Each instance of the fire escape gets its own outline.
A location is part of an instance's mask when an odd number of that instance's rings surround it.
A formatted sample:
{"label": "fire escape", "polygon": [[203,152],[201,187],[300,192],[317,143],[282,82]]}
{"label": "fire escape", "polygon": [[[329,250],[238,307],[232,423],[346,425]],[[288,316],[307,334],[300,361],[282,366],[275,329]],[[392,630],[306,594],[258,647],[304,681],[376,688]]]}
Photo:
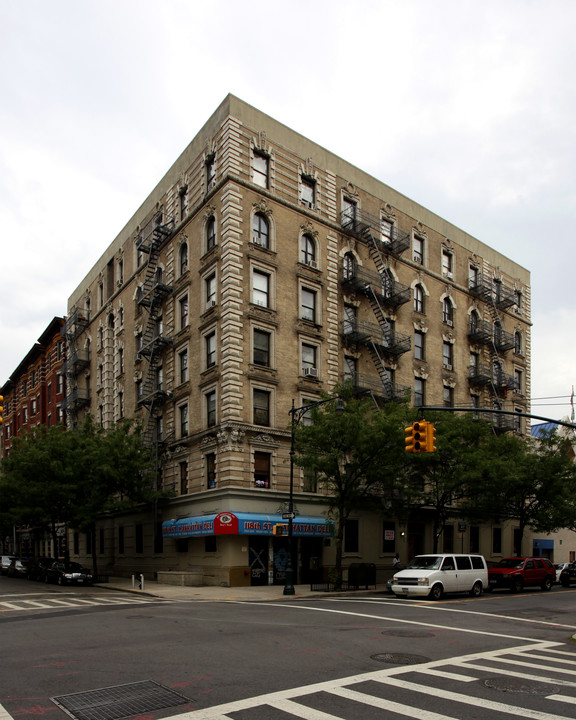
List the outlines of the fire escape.
{"label": "fire escape", "polygon": [[[505,373],[502,355],[514,348],[514,335],[503,330],[500,311],[507,309],[515,304],[515,297],[513,289],[505,286],[502,282],[484,275],[475,284],[470,283],[469,292],[484,303],[490,319],[470,323],[468,335],[471,342],[487,347],[490,355],[490,365],[481,363],[476,367],[471,367],[469,381],[472,386],[488,388],[493,396],[495,406],[500,408],[502,399],[514,385],[514,379]],[[514,429],[513,418],[497,415],[490,418],[496,432],[505,432]]]}
{"label": "fire escape", "polygon": [[162,423],[161,408],[171,395],[165,388],[161,361],[165,349],[173,344],[172,337],[167,333],[163,323],[162,312],[165,299],[172,294],[172,287],[164,283],[161,269],[158,264],[161,249],[174,230],[174,218],[164,223],[162,213],[158,213],[151,222],[147,224],[139,234],[137,240],[137,250],[147,255],[145,278],[143,285],[139,291],[137,302],[139,309],[147,314],[140,344],[137,349],[136,360],[144,359],[147,363],[143,376],[137,403],[147,411],[142,436],[143,443],[155,452],[157,459],[162,443],[168,439]]}
{"label": "fire escape", "polygon": [[392,381],[389,365],[411,349],[411,337],[395,332],[388,315],[411,299],[410,288],[395,281],[389,267],[389,256],[398,256],[410,246],[409,235],[398,230],[395,226],[391,226],[389,238],[382,235],[380,219],[356,208],[351,213],[349,208],[341,213],[341,224],[345,231],[367,244],[370,255],[378,272],[356,266],[343,268],[341,282],[344,290],[366,296],[378,323],[361,322],[355,319],[345,319],[342,325],[342,335],[344,343],[366,346],[379,375],[381,383],[376,383],[370,378],[357,373],[353,381],[356,389],[387,400],[402,400],[409,388],[397,384]]}
{"label": "fire escape", "polygon": [[88,312],[75,309],[67,319],[61,331],[61,336],[65,338],[67,349],[67,358],[62,367],[61,372],[67,379],[67,393],[61,405],[63,411],[66,411],[69,427],[74,427],[77,422],[78,411],[89,404],[89,393],[87,387],[79,387],[78,382],[81,371],[89,366],[90,359],[88,349],[80,350],[78,346],[78,337],[82,334],[88,323]]}

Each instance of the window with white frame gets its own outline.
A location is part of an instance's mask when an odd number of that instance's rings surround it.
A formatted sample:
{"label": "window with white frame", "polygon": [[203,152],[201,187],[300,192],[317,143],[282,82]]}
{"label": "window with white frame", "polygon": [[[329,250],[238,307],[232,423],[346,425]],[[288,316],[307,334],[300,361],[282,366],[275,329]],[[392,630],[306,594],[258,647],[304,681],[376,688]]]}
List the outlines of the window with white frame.
{"label": "window with white frame", "polygon": [[212,331],[205,336],[206,360],[206,368],[213,367],[216,363],[216,332]]}
{"label": "window with white frame", "polygon": [[515,331],[514,336],[514,354],[519,356],[523,356],[522,343],[522,336],[519,331]]}
{"label": "window with white frame", "polygon": [[211,427],[215,426],[217,421],[216,402],[216,390],[209,390],[205,395],[206,421],[207,427]]}
{"label": "window with white frame", "polygon": [[269,248],[269,236],[270,228],[268,219],[262,212],[256,212],[253,217],[252,239],[255,244],[265,248]]}
{"label": "window with white frame", "polygon": [[384,244],[388,244],[392,241],[393,229],[393,223],[389,220],[383,217],[381,218],[380,229],[381,240]]}
{"label": "window with white frame", "polygon": [[315,180],[306,176],[302,176],[301,181],[301,199],[304,204],[311,208],[315,208],[315,197],[316,185]]}
{"label": "window with white frame", "polygon": [[424,290],[422,284],[417,284],[414,288],[414,311],[423,314],[424,312]]}
{"label": "window with white frame", "polygon": [[307,288],[301,288],[301,318],[308,321],[315,323],[317,322],[317,291]]}
{"label": "window with white frame", "polygon": [[213,273],[205,278],[204,284],[205,286],[205,290],[206,308],[208,309],[216,305],[216,293],[217,289],[216,280],[216,275],[217,274]]}
{"label": "window with white frame", "polygon": [[271,347],[271,333],[260,329],[254,329],[253,334],[253,364],[265,367],[270,367]]}
{"label": "window with white frame", "polygon": [[414,358],[418,360],[425,360],[425,333],[421,331],[416,330],[414,333]]}
{"label": "window with white frame", "polygon": [[447,386],[443,386],[443,405],[446,407],[454,407],[454,388]]}
{"label": "window with white frame", "polygon": [[344,280],[350,280],[354,278],[356,274],[356,259],[352,253],[345,253],[343,260],[343,276]]}
{"label": "window with white frame", "polygon": [[254,486],[261,488],[270,488],[271,464],[271,454],[266,452],[254,451]]}
{"label": "window with white frame", "polygon": [[302,343],[301,351],[302,355],[302,375],[310,377],[318,377],[317,356],[317,350],[316,346],[306,343]]}
{"label": "window with white frame", "polygon": [[449,297],[443,300],[443,322],[449,326],[453,326],[454,319],[453,304]]}
{"label": "window with white frame", "polygon": [[188,357],[188,349],[184,349],[179,352],[179,376],[181,384],[187,382],[189,378]]}
{"label": "window with white frame", "polygon": [[523,393],[523,375],[522,370],[518,369],[514,369],[514,387],[515,391],[519,393]]}
{"label": "window with white frame", "polygon": [[270,275],[262,271],[254,269],[252,275],[252,300],[254,304],[266,307],[270,307]]}
{"label": "window with white frame", "polygon": [[188,326],[189,320],[189,303],[188,294],[186,294],[179,298],[179,315],[180,329],[183,329]]}
{"label": "window with white frame", "polygon": [[453,257],[452,253],[447,250],[442,250],[442,275],[450,279],[453,278]]}
{"label": "window with white frame", "polygon": [[357,325],[357,308],[352,305],[346,304],[344,308],[343,334],[348,335],[356,331]]}
{"label": "window with white frame", "polygon": [[302,235],[300,243],[301,247],[301,262],[306,265],[316,268],[317,267],[316,252],[316,244],[312,236],[308,234]]}
{"label": "window with white frame", "polygon": [[207,220],[206,227],[206,251],[209,251],[216,246],[216,219],[212,216]]}
{"label": "window with white frame", "polygon": [[424,264],[424,239],[418,235],[414,235],[413,240],[413,262],[420,264]]}
{"label": "window with white frame", "polygon": [[443,343],[443,365],[444,369],[453,370],[453,343],[445,341]]}
{"label": "window with white frame", "polygon": [[414,389],[414,404],[416,407],[425,405],[425,387],[426,381],[422,378],[415,378]]}
{"label": "window with white frame", "polygon": [[356,222],[357,206],[356,202],[350,199],[345,197],[342,201],[342,226],[351,230],[355,230],[356,226]]}
{"label": "window with white frame", "polygon": [[253,159],[253,182],[257,185],[265,189],[267,189],[269,185],[269,159],[266,155],[255,152]]}
{"label": "window with white frame", "polygon": [[211,190],[215,186],[216,171],[216,167],[215,156],[216,155],[212,154],[207,157],[206,162],[206,173],[207,191]]}
{"label": "window with white frame", "polygon": [[357,376],[357,368],[358,362],[356,358],[349,356],[345,356],[344,361],[344,380],[352,381],[353,384],[356,384]]}
{"label": "window with white frame", "polygon": [[479,268],[473,265],[469,265],[469,270],[468,283],[469,289],[476,289],[479,285]]}
{"label": "window with white frame", "polygon": [[189,430],[189,412],[188,403],[179,406],[180,430],[180,437],[184,437],[188,436]]}
{"label": "window with white frame", "polygon": [[179,267],[181,276],[185,274],[188,270],[188,247],[187,243],[182,243],[179,250]]}

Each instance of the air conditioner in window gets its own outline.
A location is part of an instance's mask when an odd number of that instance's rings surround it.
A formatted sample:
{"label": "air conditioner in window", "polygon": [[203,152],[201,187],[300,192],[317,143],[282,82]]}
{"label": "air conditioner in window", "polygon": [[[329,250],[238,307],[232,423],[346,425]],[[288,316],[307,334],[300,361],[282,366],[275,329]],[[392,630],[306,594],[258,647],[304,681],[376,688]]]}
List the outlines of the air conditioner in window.
{"label": "air conditioner in window", "polygon": [[303,375],[305,376],[314,377],[318,377],[318,369],[313,367],[307,367],[303,368]]}
{"label": "air conditioner in window", "polygon": [[422,257],[418,255],[414,255],[413,258],[413,262],[420,264],[423,264],[423,259]]}
{"label": "air conditioner in window", "polygon": [[444,274],[445,277],[449,279],[453,279],[453,272],[449,271],[445,271]]}
{"label": "air conditioner in window", "polygon": [[445,324],[451,327],[453,327],[453,321],[449,319],[447,319],[446,321],[445,319]]}
{"label": "air conditioner in window", "polygon": [[306,260],[305,264],[310,267],[314,269],[318,269],[318,262],[314,260]]}
{"label": "air conditioner in window", "polygon": [[253,236],[253,243],[263,247],[265,246],[265,240],[262,238],[258,236]]}
{"label": "air conditioner in window", "polygon": [[207,309],[214,307],[216,304],[216,300],[212,299],[207,301],[206,306]]}
{"label": "air conditioner in window", "polygon": [[453,370],[453,365],[449,363],[444,363],[443,365],[444,369],[449,370]]}

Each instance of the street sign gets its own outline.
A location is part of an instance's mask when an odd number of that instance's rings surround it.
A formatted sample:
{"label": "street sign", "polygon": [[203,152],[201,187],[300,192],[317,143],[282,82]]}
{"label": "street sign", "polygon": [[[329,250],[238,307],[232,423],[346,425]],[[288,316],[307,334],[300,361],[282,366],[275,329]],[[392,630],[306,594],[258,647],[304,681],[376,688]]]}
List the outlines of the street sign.
{"label": "street sign", "polygon": [[293,511],[292,513],[288,512],[286,513],[282,513],[282,519],[293,519],[297,516],[296,515]]}

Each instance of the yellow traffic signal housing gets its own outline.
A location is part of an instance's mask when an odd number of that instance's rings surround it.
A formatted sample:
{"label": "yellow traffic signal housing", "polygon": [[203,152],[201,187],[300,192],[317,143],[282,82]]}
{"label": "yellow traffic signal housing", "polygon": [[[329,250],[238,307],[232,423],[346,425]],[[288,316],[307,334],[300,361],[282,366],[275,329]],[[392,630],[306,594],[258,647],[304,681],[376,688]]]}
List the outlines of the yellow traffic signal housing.
{"label": "yellow traffic signal housing", "polygon": [[276,536],[284,536],[288,535],[288,525],[286,524],[275,524],[273,527],[273,535]]}
{"label": "yellow traffic signal housing", "polygon": [[437,448],[436,447],[436,430],[434,424],[428,421],[426,432],[427,435],[426,452],[436,452]]}
{"label": "yellow traffic signal housing", "polygon": [[3,422],[3,414],[4,410],[3,405],[4,398],[1,394],[0,396],[0,426]]}
{"label": "yellow traffic signal housing", "polygon": [[424,420],[413,423],[414,451],[418,453],[427,452],[427,427],[428,423]]}
{"label": "yellow traffic signal housing", "polygon": [[407,453],[411,453],[415,452],[414,445],[414,429],[412,425],[405,428],[405,450]]}

